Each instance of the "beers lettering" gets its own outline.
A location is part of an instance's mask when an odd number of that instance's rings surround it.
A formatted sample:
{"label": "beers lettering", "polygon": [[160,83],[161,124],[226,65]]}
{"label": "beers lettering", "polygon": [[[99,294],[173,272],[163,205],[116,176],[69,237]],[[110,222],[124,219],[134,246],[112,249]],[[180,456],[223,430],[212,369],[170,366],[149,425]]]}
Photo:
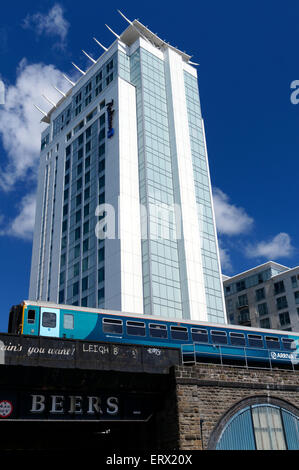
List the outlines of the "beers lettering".
{"label": "beers lettering", "polygon": [[81,415],[85,414],[90,416],[95,415],[99,417],[104,415],[115,416],[119,414],[119,401],[118,397],[112,396],[107,397],[91,396],[70,395],[66,396],[62,395],[50,395],[46,397],[45,395],[32,394],[31,406],[30,413],[39,414],[47,412],[52,415],[55,414],[59,415],[63,414],[74,415]]}

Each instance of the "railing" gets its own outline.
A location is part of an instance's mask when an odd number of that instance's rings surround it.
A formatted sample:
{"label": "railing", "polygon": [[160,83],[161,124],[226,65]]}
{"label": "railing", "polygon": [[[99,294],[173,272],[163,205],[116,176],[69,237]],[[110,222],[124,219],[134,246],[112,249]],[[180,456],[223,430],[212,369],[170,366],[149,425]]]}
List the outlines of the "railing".
{"label": "railing", "polygon": [[[291,365],[291,370],[295,373],[295,368],[294,366],[299,364],[299,351],[289,352],[280,352],[269,350],[264,350],[265,355],[257,355],[262,351],[258,349],[239,346],[229,346],[229,351],[227,351],[227,346],[222,346],[217,344],[209,345],[196,342],[189,344],[181,345],[181,353],[182,365],[200,363],[200,357],[206,359],[219,359],[220,366],[229,365],[233,367],[237,367],[273,369],[273,366],[277,367],[282,364],[287,365]],[[234,361],[244,362],[244,365],[229,364],[225,364],[225,361],[228,357],[230,361]],[[202,350],[203,347],[213,348],[213,351]],[[261,365],[257,367],[249,364],[251,363],[261,363]],[[239,350],[237,354],[233,354],[232,350],[236,351]],[[269,363],[269,367],[264,367],[262,366]],[[283,357],[277,357],[277,354],[281,354]],[[292,357],[285,357],[287,356],[294,356]],[[254,354],[255,351],[258,354]]]}

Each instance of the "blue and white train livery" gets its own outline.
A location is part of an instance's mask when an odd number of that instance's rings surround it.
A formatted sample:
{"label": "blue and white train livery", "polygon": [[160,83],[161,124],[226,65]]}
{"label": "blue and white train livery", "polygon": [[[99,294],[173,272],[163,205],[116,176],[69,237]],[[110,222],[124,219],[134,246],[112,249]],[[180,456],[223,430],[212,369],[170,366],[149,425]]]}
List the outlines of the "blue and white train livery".
{"label": "blue and white train livery", "polygon": [[184,360],[208,360],[223,359],[250,364],[290,365],[296,370],[299,365],[299,333],[294,332],[253,328],[234,325],[224,325],[188,320],[177,320],[147,315],[125,313],[84,307],[62,305],[46,302],[23,301],[20,305],[12,307],[10,311],[8,333],[92,341],[135,344],[157,347],[171,347],[181,349]]}

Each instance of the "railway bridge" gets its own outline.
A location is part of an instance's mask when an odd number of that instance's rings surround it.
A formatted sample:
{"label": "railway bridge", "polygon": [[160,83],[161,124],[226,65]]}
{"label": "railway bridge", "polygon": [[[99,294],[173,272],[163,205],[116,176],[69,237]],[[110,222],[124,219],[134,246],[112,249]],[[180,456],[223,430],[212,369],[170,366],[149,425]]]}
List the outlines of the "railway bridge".
{"label": "railway bridge", "polygon": [[240,367],[209,363],[182,364],[180,351],[176,349],[39,337],[24,336],[2,333],[0,337],[0,449],[18,451],[83,451],[109,453],[115,452],[188,451],[231,449],[299,449],[299,371]]}

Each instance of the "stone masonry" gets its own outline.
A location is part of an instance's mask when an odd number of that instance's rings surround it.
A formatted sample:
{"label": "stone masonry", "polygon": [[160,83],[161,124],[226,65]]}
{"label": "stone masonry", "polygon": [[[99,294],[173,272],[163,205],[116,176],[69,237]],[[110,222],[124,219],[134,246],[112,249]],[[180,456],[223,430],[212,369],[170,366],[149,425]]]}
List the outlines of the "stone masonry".
{"label": "stone masonry", "polygon": [[299,416],[299,371],[273,370],[236,368],[211,364],[198,364],[193,366],[176,366],[175,371],[175,378],[177,397],[177,403],[179,450],[205,450],[215,448],[216,442],[225,423],[234,413],[248,405],[253,399],[257,402],[280,404]]}

